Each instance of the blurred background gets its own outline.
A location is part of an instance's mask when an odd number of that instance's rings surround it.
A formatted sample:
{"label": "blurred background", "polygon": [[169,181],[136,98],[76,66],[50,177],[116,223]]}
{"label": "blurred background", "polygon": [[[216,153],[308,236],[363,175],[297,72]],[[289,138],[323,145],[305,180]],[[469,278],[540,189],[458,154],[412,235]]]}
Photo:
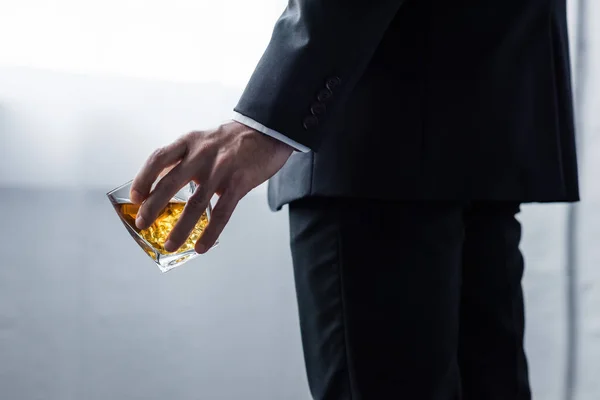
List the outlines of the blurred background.
{"label": "blurred background", "polygon": [[[287,214],[268,212],[264,185],[251,192],[240,205],[221,238],[221,247],[164,275],[130,238],[104,196],[107,191],[131,179],[150,151],[191,130],[209,128],[227,120],[270,37],[273,25],[287,3],[283,0],[169,0],[115,0],[93,1],[59,0],[0,0],[0,300],[0,398],[9,400],[252,399],[308,400],[288,243]],[[600,19],[600,2],[588,0],[582,23],[580,3],[573,0],[569,4],[572,46],[575,77],[578,99],[582,192],[584,201],[575,208],[578,223],[574,225],[575,263],[568,264],[568,205],[527,205],[520,218],[524,224],[523,248],[526,260],[527,347],[535,399],[600,399],[600,248],[595,240],[600,234],[600,183],[594,175],[600,161],[594,159],[600,146],[600,78],[592,72],[600,69],[600,29],[590,22]],[[568,280],[567,265],[577,268]],[[577,52],[582,38],[584,54]]]}

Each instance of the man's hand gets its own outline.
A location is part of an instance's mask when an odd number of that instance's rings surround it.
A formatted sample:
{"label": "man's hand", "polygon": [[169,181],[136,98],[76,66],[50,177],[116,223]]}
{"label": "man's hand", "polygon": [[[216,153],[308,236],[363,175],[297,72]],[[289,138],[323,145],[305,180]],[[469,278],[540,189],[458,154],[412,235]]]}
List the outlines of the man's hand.
{"label": "man's hand", "polygon": [[[213,210],[209,224],[196,244],[195,249],[198,253],[204,253],[215,243],[231,216],[239,200],[251,190],[267,180],[282,167],[293,151],[290,146],[239,123],[233,122],[222,125],[214,130],[194,132],[185,135],[169,145],[155,151],[148,159],[134,180],[131,189],[131,198],[134,203],[141,204],[135,224],[140,230],[150,226],[175,194],[190,181],[194,181],[198,186],[194,194],[190,197],[178,222],[171,232],[165,246],[166,251],[175,251],[184,243],[207,207],[211,198],[216,192],[220,197]],[[157,184],[154,190],[150,192],[152,186],[163,170],[173,167]]]}

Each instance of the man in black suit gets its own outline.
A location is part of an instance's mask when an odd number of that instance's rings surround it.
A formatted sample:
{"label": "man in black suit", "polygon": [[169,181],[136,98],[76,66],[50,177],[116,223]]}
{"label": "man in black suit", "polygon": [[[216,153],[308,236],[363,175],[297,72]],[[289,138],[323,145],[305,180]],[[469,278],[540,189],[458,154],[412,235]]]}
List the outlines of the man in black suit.
{"label": "man in black suit", "polygon": [[[523,260],[519,248],[521,226],[515,217],[522,203],[578,201],[578,190],[565,0],[378,0],[292,0],[275,26],[270,42],[235,110],[234,121],[213,130],[194,132],[153,153],[136,178],[131,192],[135,202],[143,202],[137,223],[142,228],[153,221],[175,191],[192,179],[200,184],[165,247],[178,249],[215,192],[220,195],[211,223],[195,248],[201,253],[211,246],[222,231],[238,201],[250,190],[273,176],[269,186],[269,203],[276,210],[289,203],[291,240],[304,352],[311,393],[314,399],[523,400],[531,398],[523,344],[524,316],[521,283]],[[150,186],[164,168],[176,165],[151,193]]]}

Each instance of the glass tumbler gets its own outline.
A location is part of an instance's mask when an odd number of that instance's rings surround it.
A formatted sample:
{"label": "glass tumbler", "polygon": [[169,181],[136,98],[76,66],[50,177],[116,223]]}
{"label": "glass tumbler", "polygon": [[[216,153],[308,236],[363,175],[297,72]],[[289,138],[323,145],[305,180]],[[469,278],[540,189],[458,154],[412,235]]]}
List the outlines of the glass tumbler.
{"label": "glass tumbler", "polygon": [[200,219],[195,226],[185,243],[176,252],[168,252],[164,249],[164,245],[172,228],[178,220],[187,201],[196,189],[196,184],[191,182],[176,193],[156,220],[148,229],[140,230],[134,225],[139,205],[133,204],[129,196],[132,180],[106,193],[120,219],[131,236],[144,251],[157,265],[162,272],[166,272],[191,260],[200,255],[194,251],[194,246],[209,222],[212,209],[210,203]]}

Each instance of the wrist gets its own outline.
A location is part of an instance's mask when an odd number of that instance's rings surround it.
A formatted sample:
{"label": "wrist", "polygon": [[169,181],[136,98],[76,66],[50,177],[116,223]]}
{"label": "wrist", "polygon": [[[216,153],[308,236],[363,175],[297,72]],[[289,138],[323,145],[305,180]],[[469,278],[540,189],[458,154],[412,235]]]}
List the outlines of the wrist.
{"label": "wrist", "polygon": [[265,134],[257,130],[239,122],[232,120],[229,124],[234,126],[234,129],[239,131],[240,135],[244,136],[253,141],[259,141],[263,143],[268,147],[281,154],[291,155],[296,149],[284,142],[271,136]]}

